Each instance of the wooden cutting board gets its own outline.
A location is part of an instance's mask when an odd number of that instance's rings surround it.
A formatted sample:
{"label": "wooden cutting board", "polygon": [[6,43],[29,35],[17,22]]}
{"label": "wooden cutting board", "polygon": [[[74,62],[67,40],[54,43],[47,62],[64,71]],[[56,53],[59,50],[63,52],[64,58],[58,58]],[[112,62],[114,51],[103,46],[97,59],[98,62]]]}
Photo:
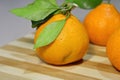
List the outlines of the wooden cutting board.
{"label": "wooden cutting board", "polygon": [[11,42],[4,46],[0,48],[0,80],[120,80],[120,72],[119,72],[113,68],[106,55],[105,51],[105,47],[103,47],[92,45],[90,44],[88,51],[82,60],[75,63],[64,66],[55,66],[47,64],[46,63],[41,61],[35,54],[34,50],[33,49],[33,38],[34,34],[32,33],[21,38]]}

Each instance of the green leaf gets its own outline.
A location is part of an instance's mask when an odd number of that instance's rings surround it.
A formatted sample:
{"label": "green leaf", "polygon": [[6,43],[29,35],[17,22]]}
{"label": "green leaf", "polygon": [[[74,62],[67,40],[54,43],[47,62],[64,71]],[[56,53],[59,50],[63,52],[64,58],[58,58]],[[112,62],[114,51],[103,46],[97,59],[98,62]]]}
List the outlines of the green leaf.
{"label": "green leaf", "polygon": [[102,4],[100,3],[104,0],[66,0],[66,2],[69,2],[77,4],[80,8],[85,9],[90,9],[94,8],[100,4]]}
{"label": "green leaf", "polygon": [[52,4],[58,6],[57,3],[57,1],[55,0],[49,0]]}
{"label": "green leaf", "polygon": [[64,25],[66,21],[66,19],[62,20],[61,20],[53,22],[46,26],[42,31],[38,37],[36,42],[34,46],[34,48],[36,48],[44,46],[49,44],[54,41],[61,31],[64,26]]}
{"label": "green leaf", "polygon": [[59,10],[57,10],[55,11],[47,16],[47,17],[42,20],[36,21],[32,21],[31,19],[32,24],[32,28],[37,28],[41,26],[39,25],[41,25],[50,19],[54,14],[55,13]]}
{"label": "green leaf", "polygon": [[35,0],[34,2],[26,6],[27,7],[19,8],[11,10],[12,13],[18,16],[25,18],[29,20],[38,21],[38,20],[42,20],[48,16],[50,14],[55,11],[59,8],[56,2],[56,0]]}

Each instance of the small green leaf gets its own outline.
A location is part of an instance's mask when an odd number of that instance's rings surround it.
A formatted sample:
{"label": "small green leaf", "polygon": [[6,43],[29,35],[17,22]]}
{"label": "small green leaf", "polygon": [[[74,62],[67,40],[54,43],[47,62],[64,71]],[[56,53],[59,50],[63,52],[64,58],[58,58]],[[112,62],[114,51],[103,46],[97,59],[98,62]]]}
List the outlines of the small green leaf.
{"label": "small green leaf", "polygon": [[54,41],[61,31],[64,26],[64,25],[66,21],[66,19],[62,20],[61,20],[53,22],[46,26],[42,31],[37,39],[36,44],[35,42],[34,48],[36,48],[44,46],[49,44]]}
{"label": "small green leaf", "polygon": [[27,7],[19,8],[11,10],[12,13],[18,16],[25,18],[29,20],[38,21],[38,20],[42,20],[48,16],[50,14],[55,11],[59,8],[56,2],[56,0],[35,0],[34,2],[26,6]]}
{"label": "small green leaf", "polygon": [[66,0],[66,2],[69,2],[77,4],[80,8],[85,9],[90,9],[94,8],[100,4],[103,0]]}

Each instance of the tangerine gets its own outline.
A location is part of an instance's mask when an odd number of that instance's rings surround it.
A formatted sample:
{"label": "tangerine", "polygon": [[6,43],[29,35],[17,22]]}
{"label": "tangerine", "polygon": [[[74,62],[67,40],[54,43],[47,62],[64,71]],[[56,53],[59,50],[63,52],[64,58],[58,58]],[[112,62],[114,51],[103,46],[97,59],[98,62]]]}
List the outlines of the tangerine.
{"label": "tangerine", "polygon": [[113,4],[103,3],[101,4],[89,12],[86,16],[84,20],[84,24],[86,29],[88,33],[89,38],[91,43],[102,46],[106,46],[106,44],[108,40],[108,39],[113,32],[119,28],[120,28],[120,17],[119,13]]}
{"label": "tangerine", "polygon": [[[89,42],[88,36],[86,31],[84,27],[77,18],[72,15],[70,15],[70,16],[67,20],[61,32],[54,42],[53,42],[50,44],[49,45],[37,48],[36,51],[37,55],[44,61],[50,64],[57,65],[62,65],[74,62],[79,60],[82,59],[82,58],[85,54],[88,48]],[[65,15],[61,14],[57,14],[55,15],[45,23],[38,28],[35,35],[34,41],[36,42],[36,40],[38,37],[38,36],[44,27],[49,24],[55,21],[65,19],[66,17]]]}
{"label": "tangerine", "polygon": [[106,49],[107,55],[110,61],[113,65],[114,67],[120,71],[120,29],[117,30],[112,34],[108,40],[107,44],[107,48]]}

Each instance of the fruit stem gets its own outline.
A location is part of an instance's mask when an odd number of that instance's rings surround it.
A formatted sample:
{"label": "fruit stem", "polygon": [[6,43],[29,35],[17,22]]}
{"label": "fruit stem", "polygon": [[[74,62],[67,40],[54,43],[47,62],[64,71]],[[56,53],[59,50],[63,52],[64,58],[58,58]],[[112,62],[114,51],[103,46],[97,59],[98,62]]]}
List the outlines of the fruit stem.
{"label": "fruit stem", "polygon": [[71,12],[72,9],[76,7],[73,3],[63,3],[60,7],[60,12],[64,14],[65,15]]}
{"label": "fruit stem", "polygon": [[66,20],[70,17],[70,13],[67,13],[66,15],[66,19],[64,20]]}
{"label": "fruit stem", "polygon": [[111,0],[108,0],[108,4],[110,4]]}
{"label": "fruit stem", "polygon": [[111,0],[104,0],[104,2],[110,4]]}

